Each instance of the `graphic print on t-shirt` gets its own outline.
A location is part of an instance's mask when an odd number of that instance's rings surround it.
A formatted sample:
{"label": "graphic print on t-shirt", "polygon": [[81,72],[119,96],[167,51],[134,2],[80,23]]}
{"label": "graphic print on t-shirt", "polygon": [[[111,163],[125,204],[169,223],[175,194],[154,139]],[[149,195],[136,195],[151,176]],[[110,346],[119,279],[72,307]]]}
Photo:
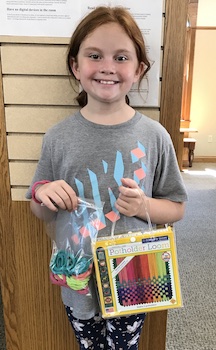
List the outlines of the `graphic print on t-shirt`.
{"label": "graphic print on t-shirt", "polygon": [[[140,188],[144,190],[144,179],[146,175],[147,170],[144,162],[146,154],[145,147],[138,140],[137,147],[130,151],[131,164],[127,164],[127,168],[133,168],[133,178],[139,186]],[[112,167],[112,177],[117,185],[118,187],[122,185],[121,180],[123,177],[127,177],[125,164],[122,152],[116,150],[116,153],[113,167],[103,158],[102,163],[103,169],[105,176]],[[116,207],[115,209],[116,196],[113,191],[111,187],[107,183],[107,192],[111,209],[112,210],[104,214],[103,214],[99,228],[100,230],[106,227],[106,219],[112,222],[118,221],[120,217]],[[91,169],[87,169],[88,177],[91,185],[92,191],[92,195],[94,202],[96,206],[101,207],[103,202],[101,196],[98,178],[102,175],[94,173]],[[85,198],[84,183],[77,178],[75,178],[75,182],[77,189],[79,198]]]}

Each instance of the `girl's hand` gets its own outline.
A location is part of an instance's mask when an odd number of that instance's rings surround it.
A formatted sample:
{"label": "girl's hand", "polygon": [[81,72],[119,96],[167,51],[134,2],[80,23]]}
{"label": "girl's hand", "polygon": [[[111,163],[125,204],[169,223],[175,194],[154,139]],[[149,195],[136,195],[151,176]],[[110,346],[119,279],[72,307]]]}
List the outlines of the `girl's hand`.
{"label": "girl's hand", "polygon": [[56,180],[58,181],[53,181],[49,183],[44,184],[37,187],[35,193],[35,197],[38,201],[42,202],[42,204],[52,211],[58,211],[58,208],[65,210],[71,211],[77,209],[78,203],[78,198],[76,195],[75,191],[63,180]]}
{"label": "girl's hand", "polygon": [[120,213],[129,217],[136,216],[141,217],[139,216],[144,216],[142,212],[144,207],[145,201],[145,196],[144,192],[140,189],[138,185],[134,180],[127,178],[122,178],[121,180],[122,184],[123,185],[119,187],[119,192],[120,192],[119,196],[115,204],[116,208]]}

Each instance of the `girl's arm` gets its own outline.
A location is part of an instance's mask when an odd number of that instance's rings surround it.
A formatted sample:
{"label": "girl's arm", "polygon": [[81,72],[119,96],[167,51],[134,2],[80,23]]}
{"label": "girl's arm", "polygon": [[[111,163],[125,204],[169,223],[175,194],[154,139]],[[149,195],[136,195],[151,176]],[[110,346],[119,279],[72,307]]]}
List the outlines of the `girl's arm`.
{"label": "girl's arm", "polygon": [[182,219],[184,215],[185,205],[184,203],[179,202],[175,202],[165,199],[146,198],[147,204],[146,206],[141,206],[137,216],[145,220],[146,220],[146,207],[147,209],[152,223],[159,224],[173,223]]}
{"label": "girl's arm", "polygon": [[56,215],[56,211],[53,211],[49,209],[42,204],[37,203],[32,199],[31,198],[30,206],[31,210],[35,216],[41,220],[48,222],[52,220],[55,216]]}
{"label": "girl's arm", "polygon": [[120,194],[116,202],[116,209],[122,214],[130,217],[135,216],[147,221],[147,217],[146,210],[150,217],[152,223],[157,224],[163,224],[175,222],[182,219],[184,214],[185,204],[180,202],[174,202],[170,200],[166,199],[159,199],[146,197],[143,191],[139,187],[135,181],[130,179],[122,179],[123,186],[119,187]]}

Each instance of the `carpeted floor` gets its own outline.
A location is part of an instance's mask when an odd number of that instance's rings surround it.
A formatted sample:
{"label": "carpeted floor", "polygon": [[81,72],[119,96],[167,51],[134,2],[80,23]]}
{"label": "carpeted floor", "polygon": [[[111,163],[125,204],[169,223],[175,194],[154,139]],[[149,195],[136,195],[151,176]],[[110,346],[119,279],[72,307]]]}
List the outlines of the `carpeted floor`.
{"label": "carpeted floor", "polygon": [[184,308],[181,309],[171,310],[168,313],[167,336],[167,350],[216,350],[216,251],[216,164],[204,164],[194,163],[193,167],[182,173],[188,191],[189,197],[186,210],[185,218],[175,225],[177,238],[178,259]]}
{"label": "carpeted floor", "polygon": [[[167,337],[167,343],[166,350],[216,350],[216,294],[215,290],[216,282],[216,183],[216,164],[206,164],[194,163],[192,167],[182,173],[188,191],[189,197],[186,210],[185,218],[180,222],[175,225],[177,238],[177,244],[179,267],[184,308],[179,309],[168,311]],[[1,295],[0,296],[0,350],[6,350]]]}

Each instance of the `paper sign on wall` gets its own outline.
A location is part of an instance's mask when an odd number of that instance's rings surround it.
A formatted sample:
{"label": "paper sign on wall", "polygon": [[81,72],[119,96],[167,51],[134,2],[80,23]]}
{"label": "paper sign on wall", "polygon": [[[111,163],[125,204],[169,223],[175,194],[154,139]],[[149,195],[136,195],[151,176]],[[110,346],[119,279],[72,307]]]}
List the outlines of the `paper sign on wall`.
{"label": "paper sign on wall", "polygon": [[138,89],[135,85],[130,94],[130,101],[133,106],[142,106],[159,107],[159,87],[162,37],[162,23],[164,0],[158,0],[151,1],[117,0],[106,1],[96,0],[82,0],[77,2],[75,6],[73,1],[69,0],[1,0],[0,5],[0,36],[18,36],[41,37],[70,38],[73,31],[80,20],[84,15],[96,7],[100,5],[123,6],[130,11],[144,35],[148,56],[152,66],[147,77],[143,80],[138,93]]}

